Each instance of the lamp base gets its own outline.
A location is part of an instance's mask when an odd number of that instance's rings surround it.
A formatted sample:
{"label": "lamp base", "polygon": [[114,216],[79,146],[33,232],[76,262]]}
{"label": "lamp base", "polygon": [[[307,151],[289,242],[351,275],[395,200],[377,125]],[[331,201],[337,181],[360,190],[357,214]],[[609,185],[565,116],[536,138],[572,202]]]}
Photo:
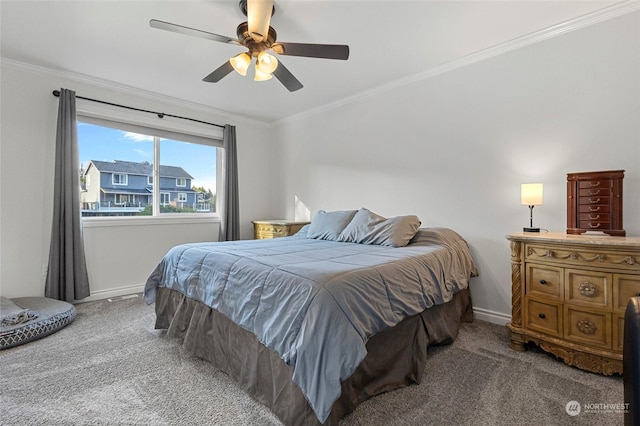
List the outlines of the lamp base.
{"label": "lamp base", "polygon": [[524,227],[523,230],[523,232],[540,232],[540,228],[526,227]]}

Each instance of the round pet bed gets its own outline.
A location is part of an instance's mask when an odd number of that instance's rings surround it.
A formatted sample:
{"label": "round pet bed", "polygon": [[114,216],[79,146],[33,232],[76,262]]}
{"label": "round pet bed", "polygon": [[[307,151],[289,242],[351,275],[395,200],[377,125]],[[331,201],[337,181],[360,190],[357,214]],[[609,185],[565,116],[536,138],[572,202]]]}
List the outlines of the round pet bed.
{"label": "round pet bed", "polygon": [[0,325],[0,350],[6,349],[32,341],[52,334],[69,324],[75,319],[76,313],[75,307],[71,303],[43,297],[30,297],[9,299],[2,297],[2,321]]}

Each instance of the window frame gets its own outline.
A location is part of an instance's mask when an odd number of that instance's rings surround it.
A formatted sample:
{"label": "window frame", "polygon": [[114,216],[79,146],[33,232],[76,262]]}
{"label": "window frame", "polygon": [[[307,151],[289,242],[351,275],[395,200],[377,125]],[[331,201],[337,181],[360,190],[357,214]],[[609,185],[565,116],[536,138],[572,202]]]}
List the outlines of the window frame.
{"label": "window frame", "polygon": [[[112,173],[111,176],[111,181],[112,185],[117,186],[128,186],[128,174],[120,173]],[[124,177],[124,183],[120,182],[119,179],[116,182],[116,176],[120,177]]]}
{"label": "window frame", "polygon": [[[125,110],[116,107],[77,99],[77,121],[128,131],[184,142],[205,145],[216,148],[216,194],[220,194],[223,187],[223,129],[213,126],[196,122],[182,121],[170,121],[148,113]],[[164,223],[168,224],[183,223],[219,223],[222,206],[221,196],[216,198],[216,212],[210,213],[160,213],[161,201],[160,197],[159,186],[153,185],[154,191],[154,196],[159,202],[154,204],[154,211],[152,216],[108,216],[82,217],[83,226],[95,227],[108,226],[136,226],[146,223]],[[160,151],[158,143],[154,143],[154,164],[159,164]],[[158,181],[159,168],[154,168],[153,181]]]}

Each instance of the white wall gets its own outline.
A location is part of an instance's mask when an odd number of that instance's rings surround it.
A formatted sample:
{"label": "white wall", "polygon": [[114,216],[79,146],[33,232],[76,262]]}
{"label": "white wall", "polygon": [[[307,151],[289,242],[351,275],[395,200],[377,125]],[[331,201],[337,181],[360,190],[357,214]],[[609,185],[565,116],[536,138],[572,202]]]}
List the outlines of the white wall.
{"label": "white wall", "polygon": [[[7,297],[42,296],[44,292],[43,265],[48,262],[51,226],[53,163],[58,99],[51,92],[62,87],[75,90],[78,95],[153,110],[190,117],[215,123],[236,125],[239,163],[241,238],[253,238],[251,220],[271,216],[269,190],[269,169],[263,159],[269,155],[268,126],[262,123],[222,114],[208,109],[78,76],[56,73],[12,62],[3,61],[0,77],[1,100],[0,121],[0,294]],[[175,244],[194,241],[217,240],[219,222],[178,223],[172,220],[170,224],[129,224],[123,227],[95,226],[85,228],[85,247],[92,293],[91,299],[140,291],[146,278],[166,251]]]}
{"label": "white wall", "polygon": [[509,52],[402,87],[368,96],[329,110],[284,120],[273,130],[277,147],[272,152],[275,213],[283,217],[293,217],[295,196],[313,211],[366,207],[382,215],[418,214],[425,226],[449,227],[459,232],[469,243],[481,276],[471,282],[474,305],[481,318],[504,323],[511,315],[510,251],[505,236],[528,225],[528,208],[519,204],[520,183],[541,181],[544,185],[544,206],[534,208],[534,224],[550,230],[566,230],[566,172],[624,169],[624,224],[628,235],[640,235],[640,13],[633,13]]}

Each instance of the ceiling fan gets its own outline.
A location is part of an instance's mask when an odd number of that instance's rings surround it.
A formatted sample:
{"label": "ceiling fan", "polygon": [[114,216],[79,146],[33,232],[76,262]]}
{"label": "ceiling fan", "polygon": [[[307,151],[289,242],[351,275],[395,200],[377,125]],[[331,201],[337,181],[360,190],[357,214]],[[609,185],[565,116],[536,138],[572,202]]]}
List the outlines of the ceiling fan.
{"label": "ceiling fan", "polygon": [[152,28],[161,29],[224,43],[242,46],[249,50],[231,58],[203,79],[206,82],[217,82],[234,70],[245,77],[254,57],[256,58],[255,75],[254,80],[259,81],[269,80],[274,76],[291,92],[301,89],[303,85],[287,68],[272,55],[268,51],[281,55],[330,59],[347,60],[349,56],[349,45],[277,42],[277,33],[270,25],[271,16],[275,13],[274,0],[240,0],[239,5],[241,10],[247,18],[247,22],[242,22],[237,28],[237,39],[232,38],[155,19],[150,20],[149,24]]}

